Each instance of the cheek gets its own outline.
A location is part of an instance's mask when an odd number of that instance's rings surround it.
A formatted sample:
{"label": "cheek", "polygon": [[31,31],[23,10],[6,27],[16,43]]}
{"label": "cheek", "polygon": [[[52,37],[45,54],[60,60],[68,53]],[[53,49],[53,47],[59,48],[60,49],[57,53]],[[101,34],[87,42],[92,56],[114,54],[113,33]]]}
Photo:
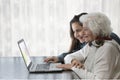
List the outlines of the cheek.
{"label": "cheek", "polygon": [[76,34],[74,32],[74,36],[76,39]]}
{"label": "cheek", "polygon": [[86,34],[90,36],[92,36],[93,35],[91,31],[89,30],[85,32],[87,33]]}
{"label": "cheek", "polygon": [[84,33],[84,36],[90,39],[94,38],[93,37],[93,34],[91,32],[87,31]]}
{"label": "cheek", "polygon": [[88,31],[84,31],[84,35],[89,36],[90,35]]}
{"label": "cheek", "polygon": [[94,40],[94,37],[92,33],[87,35],[89,36],[88,37],[92,40]]}

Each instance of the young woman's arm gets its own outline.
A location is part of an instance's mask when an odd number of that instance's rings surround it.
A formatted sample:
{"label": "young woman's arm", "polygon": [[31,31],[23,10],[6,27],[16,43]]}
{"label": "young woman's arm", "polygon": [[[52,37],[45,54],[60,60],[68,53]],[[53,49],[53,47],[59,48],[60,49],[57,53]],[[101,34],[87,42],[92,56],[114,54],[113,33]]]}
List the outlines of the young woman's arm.
{"label": "young woman's arm", "polygon": [[110,35],[111,38],[114,39],[120,46],[120,39],[116,34],[112,32]]}

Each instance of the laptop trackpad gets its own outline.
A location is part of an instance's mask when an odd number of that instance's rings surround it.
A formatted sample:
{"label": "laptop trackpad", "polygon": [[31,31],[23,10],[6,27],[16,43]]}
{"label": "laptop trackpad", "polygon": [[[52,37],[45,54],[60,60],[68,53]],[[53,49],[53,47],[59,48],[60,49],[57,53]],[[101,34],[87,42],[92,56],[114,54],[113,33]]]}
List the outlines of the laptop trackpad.
{"label": "laptop trackpad", "polygon": [[61,68],[57,68],[56,66],[62,64],[60,63],[51,63],[50,66],[50,70],[63,70]]}

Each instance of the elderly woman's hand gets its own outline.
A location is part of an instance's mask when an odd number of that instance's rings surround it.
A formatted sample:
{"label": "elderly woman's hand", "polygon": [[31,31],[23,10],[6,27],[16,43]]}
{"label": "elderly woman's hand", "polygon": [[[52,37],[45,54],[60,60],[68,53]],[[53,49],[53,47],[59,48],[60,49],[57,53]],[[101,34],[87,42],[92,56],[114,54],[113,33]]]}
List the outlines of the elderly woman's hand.
{"label": "elderly woman's hand", "polygon": [[83,63],[81,67],[81,65],[73,66],[73,64],[63,64],[55,66],[58,68],[63,68],[65,70],[71,70],[72,67],[75,67],[80,69],[81,68],[85,69],[84,68],[84,67]]}
{"label": "elderly woman's hand", "polygon": [[76,67],[77,68],[84,68],[84,66],[81,62],[76,59],[73,59],[71,62],[72,66]]}
{"label": "elderly woman's hand", "polygon": [[80,68],[78,69],[83,68],[84,70],[84,65],[79,61],[77,59],[73,59],[71,62],[71,64],[62,64],[55,67],[59,68],[63,68],[65,70],[69,70],[73,67]]}

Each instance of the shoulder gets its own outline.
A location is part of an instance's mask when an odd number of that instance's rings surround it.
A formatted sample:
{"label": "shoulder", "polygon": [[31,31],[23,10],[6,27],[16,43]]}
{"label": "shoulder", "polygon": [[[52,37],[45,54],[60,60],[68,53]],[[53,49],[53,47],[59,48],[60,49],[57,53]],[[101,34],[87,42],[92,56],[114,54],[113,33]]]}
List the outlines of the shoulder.
{"label": "shoulder", "polygon": [[113,52],[115,54],[116,53],[120,53],[120,47],[118,43],[114,40],[107,40],[103,43],[105,44],[99,48],[98,47],[97,53],[100,53],[97,55],[101,55],[99,54],[104,55],[111,55],[109,54],[113,55]]}
{"label": "shoulder", "polygon": [[[103,53],[106,54],[111,55],[109,54],[113,55],[120,53],[120,47],[118,43],[114,40],[106,40],[103,46],[101,46],[99,50],[102,55]],[[113,53],[114,53],[115,54],[113,54]]]}
{"label": "shoulder", "polygon": [[104,46],[110,48],[119,48],[120,47],[118,43],[114,40],[106,40]]}

